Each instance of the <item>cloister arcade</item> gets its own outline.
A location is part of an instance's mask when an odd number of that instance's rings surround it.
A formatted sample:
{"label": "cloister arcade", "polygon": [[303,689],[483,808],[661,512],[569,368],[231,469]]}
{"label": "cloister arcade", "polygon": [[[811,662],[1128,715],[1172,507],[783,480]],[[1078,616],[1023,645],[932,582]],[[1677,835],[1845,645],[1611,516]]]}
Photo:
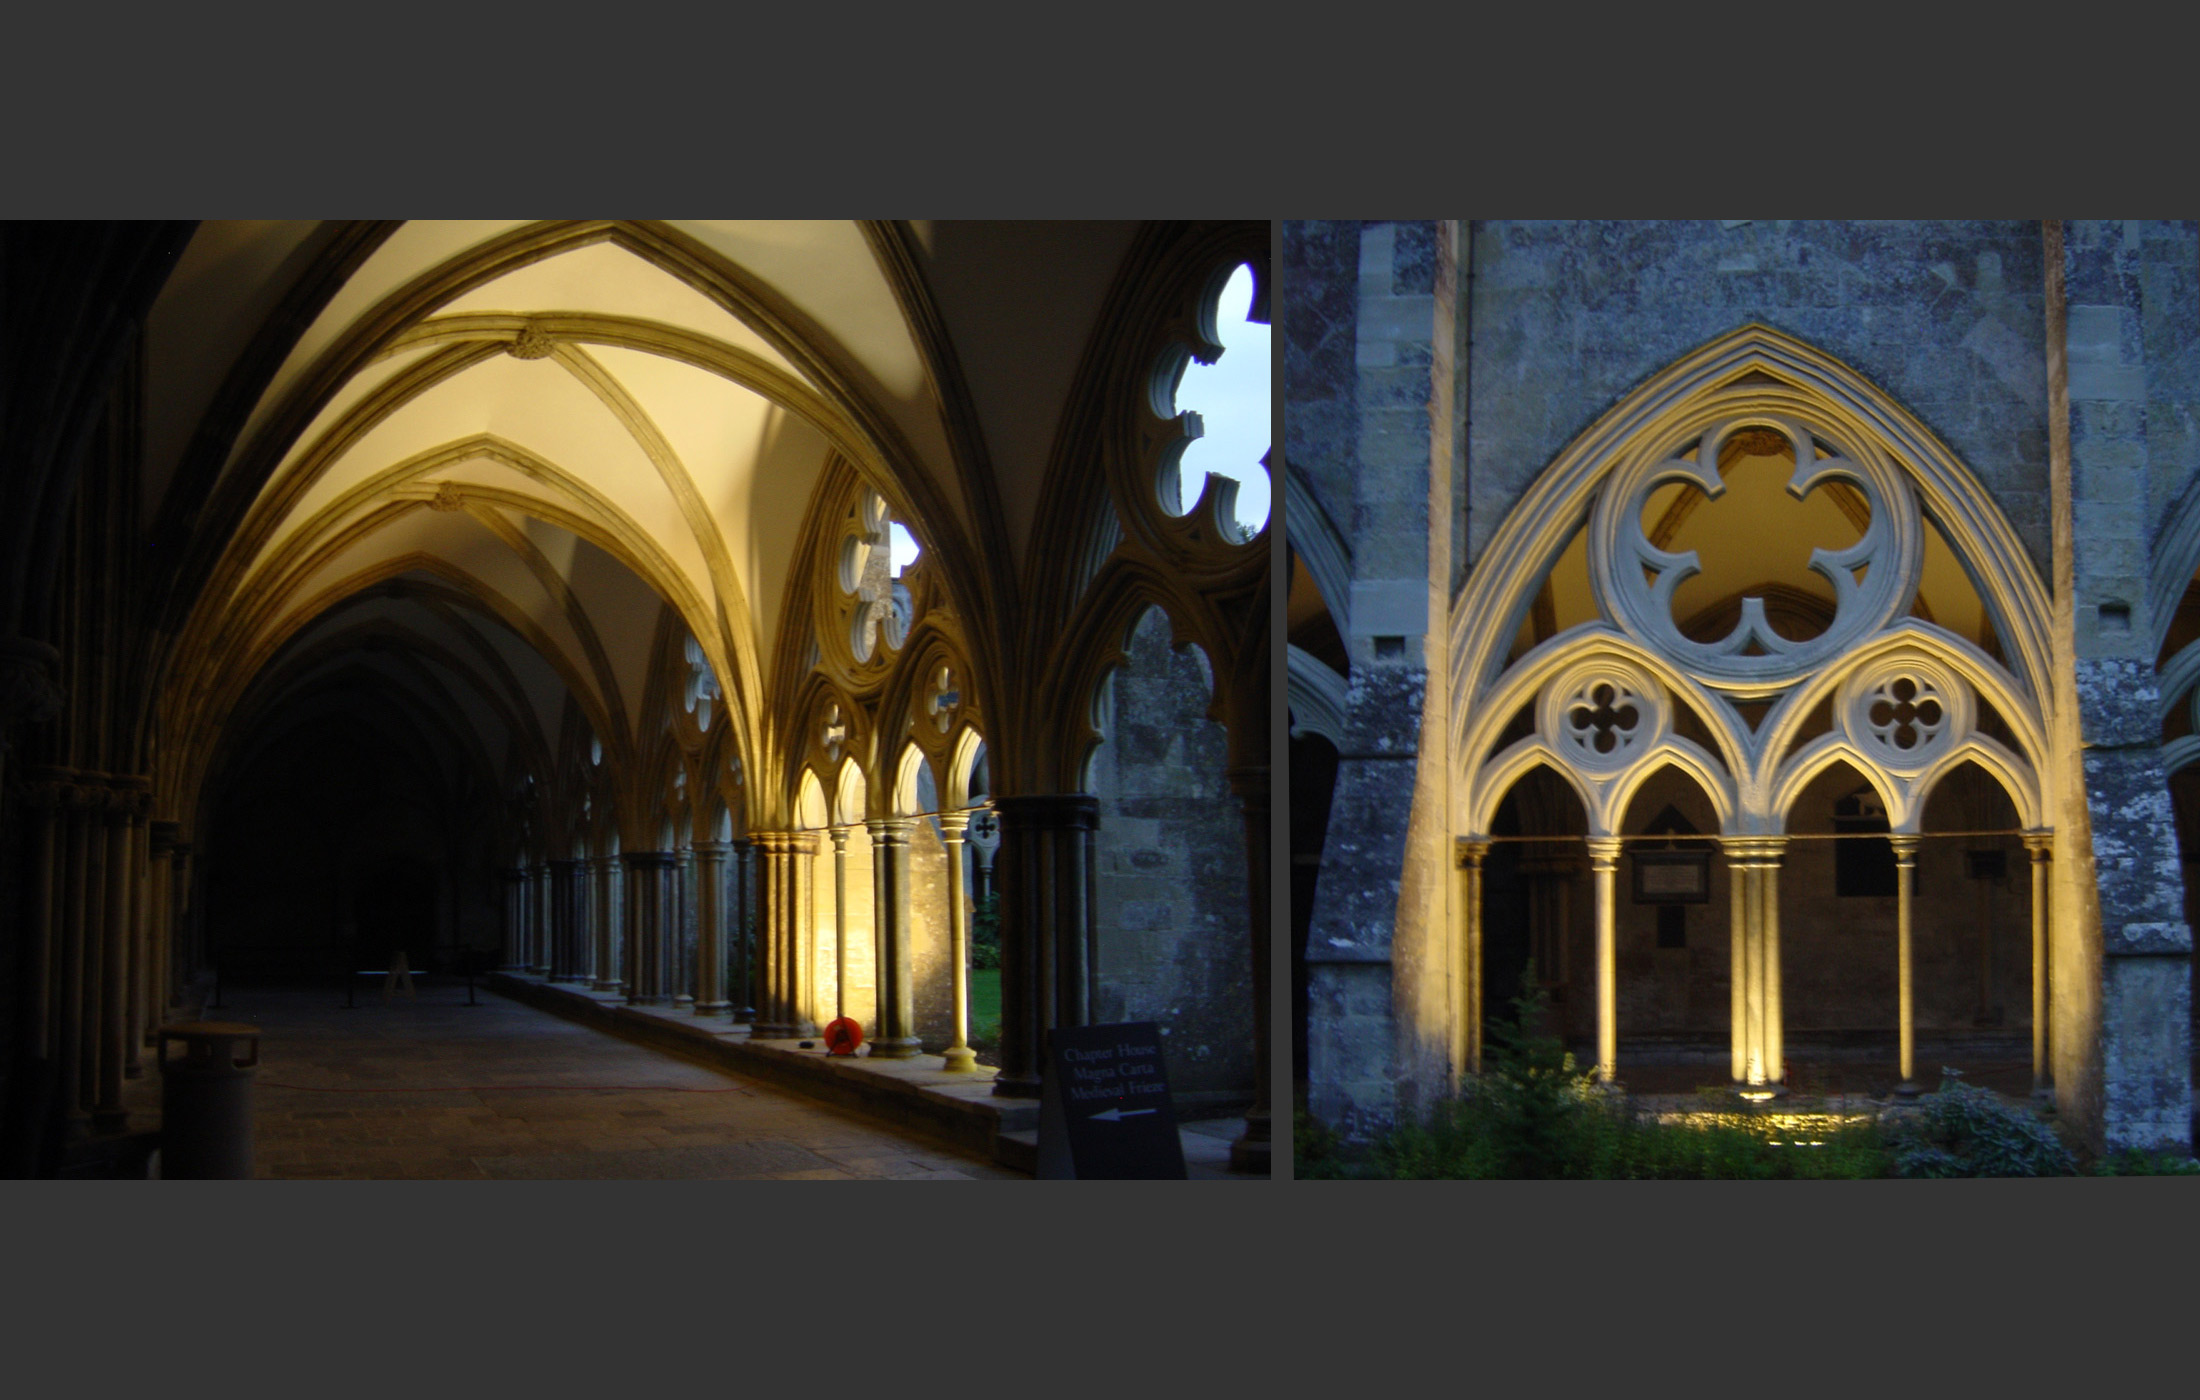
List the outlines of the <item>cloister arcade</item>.
{"label": "cloister arcade", "polygon": [[[862,1022],[870,1055],[991,1077],[998,1096],[1035,1097],[1049,1028],[1110,1018],[1159,1020],[1182,1062],[1180,1111],[1247,1115],[1233,1164],[1266,1170],[1267,518],[1264,457],[1208,462],[1196,377],[1246,325],[1267,320],[1266,224],[465,223],[200,225],[126,345],[135,362],[107,409],[135,426],[94,444],[52,632],[80,684],[6,773],[38,796],[13,808],[31,928],[12,1030],[23,1063],[56,1062],[71,1110],[112,1121],[147,1034],[205,974],[303,976],[404,953],[416,968],[491,962],[510,974],[721,1020],[760,1039],[805,1040],[839,1014]],[[981,901],[999,942],[998,1016],[973,1018],[971,936]],[[1158,898],[1114,879],[1118,868],[1190,893],[1198,926],[1138,927]],[[1141,745],[1156,712],[1208,733],[1197,746]],[[1125,799],[1184,788],[1193,810],[1155,815]],[[99,840],[109,788],[121,794],[116,843]]]}
{"label": "cloister arcade", "polygon": [[1733,1081],[1769,1093],[1783,1083],[1795,1034],[1821,1042],[1885,1036],[1903,1091],[1916,1093],[1918,1030],[2030,1025],[2035,1088],[2047,1087],[2050,822],[2039,775],[2046,766],[2047,605],[2013,535],[1967,471],[1898,407],[1833,359],[1776,332],[1752,326],[1701,349],[1616,405],[1546,469],[1495,535],[1452,615],[1454,806],[1459,887],[1453,1018],[1456,1062],[1477,1065],[1485,1027],[1527,979],[1553,997],[1557,1027],[1588,1041],[1601,1078],[1623,1075],[1622,1043],[1725,1030]]}

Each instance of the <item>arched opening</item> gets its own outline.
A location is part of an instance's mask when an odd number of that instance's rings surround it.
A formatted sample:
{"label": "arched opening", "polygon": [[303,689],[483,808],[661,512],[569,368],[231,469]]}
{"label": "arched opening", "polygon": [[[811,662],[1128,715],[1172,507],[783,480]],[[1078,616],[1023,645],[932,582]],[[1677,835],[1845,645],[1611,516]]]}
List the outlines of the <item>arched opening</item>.
{"label": "arched opening", "polygon": [[1545,1009],[1542,1024],[1522,1028],[1532,1033],[1557,1034],[1593,1059],[1597,1024],[1593,914],[1588,897],[1586,856],[1582,841],[1590,828],[1578,794],[1555,770],[1540,765],[1523,774],[1502,797],[1491,825],[1491,847],[1483,859],[1479,990],[1486,1042],[1492,1022],[1517,1023],[1516,1002],[1524,996],[1541,998]]}
{"label": "arched opening", "polygon": [[1196,646],[1172,648],[1169,617],[1156,606],[1145,610],[1124,639],[1125,663],[1109,675],[1100,709],[1104,735],[1088,760],[1089,788],[1098,801],[1093,881],[1095,908],[1091,1015],[1094,1022],[1153,1021],[1161,1028],[1172,1092],[1180,1118],[1218,1117],[1242,1110],[1252,1097],[1252,1015],[1247,988],[1244,832],[1226,777],[1227,735],[1205,716],[1213,690],[1205,657]]}

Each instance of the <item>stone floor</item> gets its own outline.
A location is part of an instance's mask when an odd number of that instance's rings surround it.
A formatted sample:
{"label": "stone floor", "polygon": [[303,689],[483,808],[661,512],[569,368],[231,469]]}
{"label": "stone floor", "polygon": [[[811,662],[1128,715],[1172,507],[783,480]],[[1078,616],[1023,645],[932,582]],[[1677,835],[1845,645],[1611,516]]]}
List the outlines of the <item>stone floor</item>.
{"label": "stone floor", "polygon": [[255,1091],[257,1172],[260,1178],[433,1179],[881,1179],[914,1180],[1022,1179],[1020,1174],[939,1143],[878,1126],[760,1082],[694,1065],[497,996],[483,994],[469,1007],[465,987],[424,982],[415,998],[384,1001],[378,989],[362,991],[351,1010],[327,990],[229,989],[206,1017],[252,1023],[265,1032]]}

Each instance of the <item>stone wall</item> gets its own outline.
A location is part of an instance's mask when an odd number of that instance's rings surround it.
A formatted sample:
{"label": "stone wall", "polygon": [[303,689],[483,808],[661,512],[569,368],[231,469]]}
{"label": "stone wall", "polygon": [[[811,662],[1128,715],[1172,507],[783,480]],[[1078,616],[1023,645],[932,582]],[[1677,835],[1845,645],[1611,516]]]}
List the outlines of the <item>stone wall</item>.
{"label": "stone wall", "polygon": [[1132,632],[1126,662],[1112,677],[1104,741],[1092,759],[1091,788],[1099,803],[1095,867],[1095,951],[1098,967],[1091,1012],[1095,1023],[1152,1020],[1161,1026],[1168,1070],[1180,1113],[1244,1104],[1252,1097],[1253,1021],[1243,821],[1225,778],[1227,737],[1221,727],[1204,717],[1213,690],[1205,661],[1195,647],[1172,651],[1167,616],[1152,608]]}
{"label": "stone wall", "polygon": [[1899,401],[1947,444],[1992,490],[2045,580],[2050,559],[2042,247],[2038,222],[1705,221],[1476,222],[1471,307],[1473,374],[1469,412],[1469,556],[1479,553],[1530,481],[1571,440],[1634,386],[1700,344],[1750,322],[1766,323],[1842,359]]}

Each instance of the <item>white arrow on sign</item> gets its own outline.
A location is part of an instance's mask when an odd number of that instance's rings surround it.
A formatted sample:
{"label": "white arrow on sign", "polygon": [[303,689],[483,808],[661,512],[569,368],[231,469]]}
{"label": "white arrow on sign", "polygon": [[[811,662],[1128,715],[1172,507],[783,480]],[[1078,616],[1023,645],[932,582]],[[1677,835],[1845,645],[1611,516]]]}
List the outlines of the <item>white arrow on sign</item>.
{"label": "white arrow on sign", "polygon": [[1092,1115],[1091,1118],[1096,1121],[1118,1121],[1125,1117],[1156,1113],[1156,1109],[1123,1110],[1118,1108],[1112,1108],[1106,1111]]}

